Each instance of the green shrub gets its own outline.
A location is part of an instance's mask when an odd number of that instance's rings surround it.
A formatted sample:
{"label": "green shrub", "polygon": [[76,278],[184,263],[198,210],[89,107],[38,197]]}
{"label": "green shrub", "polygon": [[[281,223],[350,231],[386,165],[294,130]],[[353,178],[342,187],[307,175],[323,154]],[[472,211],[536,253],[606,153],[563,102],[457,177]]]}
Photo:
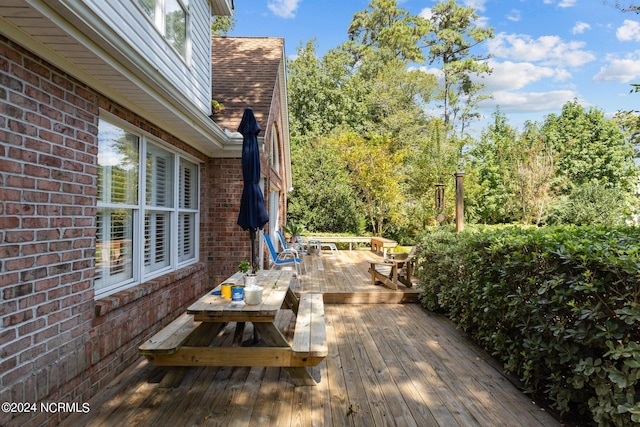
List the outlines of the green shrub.
{"label": "green shrub", "polygon": [[566,227],[532,228],[509,227],[474,229],[463,233],[437,232],[426,235],[420,245],[416,272],[421,283],[421,300],[426,308],[444,312],[473,338],[503,362],[506,370],[519,376],[527,392],[539,398],[544,396],[550,405],[572,420],[582,417],[598,425],[629,425],[640,422],[640,228]]}

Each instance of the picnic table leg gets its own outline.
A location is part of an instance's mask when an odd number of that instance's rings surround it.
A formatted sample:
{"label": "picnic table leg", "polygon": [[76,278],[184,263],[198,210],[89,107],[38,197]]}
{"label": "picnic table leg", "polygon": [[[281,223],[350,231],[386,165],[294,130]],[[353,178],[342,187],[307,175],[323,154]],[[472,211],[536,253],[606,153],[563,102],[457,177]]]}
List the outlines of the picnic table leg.
{"label": "picnic table leg", "polygon": [[233,346],[241,345],[242,344],[242,340],[244,333],[245,326],[245,322],[238,322],[235,329],[233,341]]}
{"label": "picnic table leg", "polygon": [[[225,327],[227,323],[211,323],[203,322],[191,335],[184,345],[206,347],[218,333],[220,329]],[[178,387],[186,375],[190,367],[179,366],[181,367],[171,367],[161,380],[158,386],[161,388],[173,388]]]}
{"label": "picnic table leg", "polygon": [[291,309],[296,316],[298,312],[299,300],[298,298],[293,291],[290,286],[288,289],[284,300],[287,307]]}
{"label": "picnic table leg", "polygon": [[[286,339],[273,323],[267,323],[257,322],[253,325],[260,333],[267,346],[280,347],[291,347]],[[296,386],[307,386],[316,385],[317,383],[308,370],[304,367],[284,367],[288,372],[292,380]]]}

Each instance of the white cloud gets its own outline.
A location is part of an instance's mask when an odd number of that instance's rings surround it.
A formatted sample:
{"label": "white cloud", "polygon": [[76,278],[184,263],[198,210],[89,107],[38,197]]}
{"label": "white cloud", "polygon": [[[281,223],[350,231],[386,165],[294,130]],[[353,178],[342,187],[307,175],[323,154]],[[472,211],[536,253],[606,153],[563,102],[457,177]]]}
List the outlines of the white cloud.
{"label": "white cloud", "polygon": [[295,17],[295,13],[301,0],[272,0],[268,2],[268,7],[274,14],[278,16],[286,19]]}
{"label": "white cloud", "polygon": [[485,84],[485,88],[491,92],[496,91],[508,91],[520,89],[532,83],[545,79],[552,79],[556,81],[565,81],[571,77],[570,73],[561,68],[542,67],[528,62],[517,62],[505,61],[500,63],[492,60],[488,64],[493,70],[493,72],[479,81]]}
{"label": "white cloud", "polygon": [[557,36],[544,36],[534,39],[527,35],[521,35],[500,33],[493,39],[487,41],[487,46],[490,52],[496,57],[504,58],[519,61],[539,62],[544,65],[565,66],[575,67],[580,66],[592,61],[596,58],[594,54],[588,51],[581,49],[585,46],[585,42],[578,42],[574,41],[566,42]]}
{"label": "white cloud", "polygon": [[640,41],[640,23],[636,21],[630,20],[624,20],[623,25],[617,29],[616,34],[618,40],[623,41]]}
{"label": "white cloud", "polygon": [[591,28],[590,24],[584,22],[578,21],[574,26],[572,30],[573,35],[574,34],[581,34],[585,32],[586,30],[590,30]]}
{"label": "white cloud", "polygon": [[559,2],[559,7],[564,8],[572,7],[576,5],[577,0],[563,0]]}
{"label": "white cloud", "polygon": [[[577,0],[562,0],[558,3],[558,7],[565,8],[572,7],[576,5]],[[543,3],[546,4],[554,4],[555,0],[544,0]]]}
{"label": "white cloud", "polygon": [[507,15],[507,19],[514,22],[519,22],[521,19],[521,11],[516,9],[512,9]]}
{"label": "white cloud", "polygon": [[429,20],[433,16],[432,9],[430,8],[425,8],[420,11],[419,16],[425,19]]}
{"label": "white cloud", "polygon": [[522,113],[545,112],[552,110],[561,110],[563,105],[577,97],[577,92],[566,90],[558,90],[560,91],[538,92],[518,92],[502,91],[493,93],[493,98],[485,101],[481,103],[483,108],[494,109],[499,106],[501,111],[508,113]]}
{"label": "white cloud", "polygon": [[485,11],[485,6],[486,0],[463,0],[464,5],[467,7],[471,7],[477,10],[478,11]]}
{"label": "white cloud", "polygon": [[597,82],[605,82],[610,81],[624,83],[628,83],[639,78],[640,78],[640,50],[621,58],[613,55],[607,56],[608,64],[602,67],[598,73],[594,76],[593,80]]}

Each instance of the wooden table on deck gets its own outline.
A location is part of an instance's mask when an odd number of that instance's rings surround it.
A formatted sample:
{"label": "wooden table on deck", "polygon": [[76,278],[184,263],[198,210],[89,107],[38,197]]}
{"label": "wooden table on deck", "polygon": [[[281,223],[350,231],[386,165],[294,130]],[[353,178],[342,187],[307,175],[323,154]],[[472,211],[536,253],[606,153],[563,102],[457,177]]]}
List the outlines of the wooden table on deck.
{"label": "wooden table on deck", "polygon": [[[211,293],[206,294],[187,309],[187,315],[193,315],[193,322],[202,322],[197,328],[207,328],[207,334],[214,334],[228,322],[237,322],[241,329],[245,322],[251,322],[266,346],[235,346],[227,347],[184,344],[178,346],[169,353],[153,351],[143,346],[140,351],[156,365],[167,366],[254,366],[283,367],[287,369],[295,385],[313,385],[317,384],[306,367],[315,366],[327,356],[326,334],[324,323],[324,309],[321,294],[305,294],[300,301],[290,288],[294,272],[286,270],[263,270],[258,273],[257,284],[263,287],[263,296],[262,303],[257,305],[248,305],[243,301],[233,301]],[[275,324],[276,317],[283,305],[291,309],[297,317],[293,340],[291,345]]]}
{"label": "wooden table on deck", "polygon": [[378,253],[382,253],[384,258],[387,258],[387,250],[395,248],[397,246],[397,242],[395,240],[379,237],[371,237],[371,251]]}

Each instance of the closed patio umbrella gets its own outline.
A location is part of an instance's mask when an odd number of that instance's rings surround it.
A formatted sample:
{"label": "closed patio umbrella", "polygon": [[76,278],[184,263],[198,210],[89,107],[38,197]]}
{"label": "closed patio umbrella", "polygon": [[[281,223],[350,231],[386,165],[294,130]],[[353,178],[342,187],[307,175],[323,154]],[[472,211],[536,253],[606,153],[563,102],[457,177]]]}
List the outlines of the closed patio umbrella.
{"label": "closed patio umbrella", "polygon": [[257,229],[262,229],[269,219],[265,206],[263,194],[259,184],[260,182],[260,159],[257,136],[261,129],[251,108],[246,108],[237,131],[243,135],[242,161],[243,187],[240,209],[238,217],[237,224],[241,226],[243,230],[249,230],[251,242],[251,273],[255,272],[255,241]]}

